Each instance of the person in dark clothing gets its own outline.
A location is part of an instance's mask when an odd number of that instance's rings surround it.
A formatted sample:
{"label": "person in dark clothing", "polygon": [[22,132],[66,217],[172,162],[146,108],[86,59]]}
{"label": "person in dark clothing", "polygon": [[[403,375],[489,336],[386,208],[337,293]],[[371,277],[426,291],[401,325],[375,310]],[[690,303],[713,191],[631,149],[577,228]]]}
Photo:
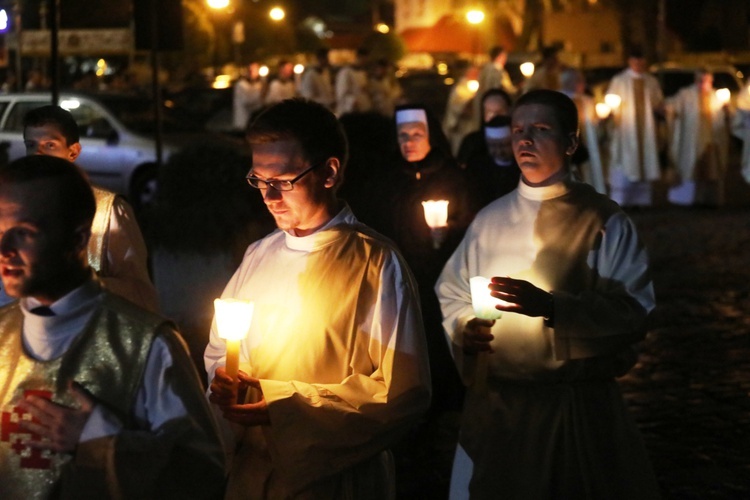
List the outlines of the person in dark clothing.
{"label": "person in dark clothing", "polygon": [[507,116],[496,116],[485,125],[484,130],[486,149],[483,155],[476,154],[467,164],[466,171],[474,196],[472,197],[473,205],[477,210],[482,208],[496,199],[514,190],[518,185],[521,173],[512,152],[511,129],[511,119]]}
{"label": "person in dark clothing", "polygon": [[[379,220],[372,222],[380,232],[394,240],[415,276],[418,287],[432,375],[432,401],[430,410],[421,425],[395,449],[397,476],[412,479],[397,486],[401,497],[447,498],[451,458],[458,436],[458,422],[464,390],[444,339],[441,310],[434,289],[434,284],[445,263],[463,236],[472,216],[468,185],[465,173],[457,165],[450,152],[449,143],[439,123],[429,111],[420,106],[401,106],[395,112],[398,149],[382,170],[379,183],[371,191],[377,200]],[[448,223],[435,247],[432,233],[426,222],[422,202],[430,200],[448,200]],[[428,477],[419,477],[421,470],[435,471]],[[444,435],[453,432],[452,441]],[[415,485],[422,485],[419,490],[412,491]],[[420,463],[419,469],[412,468],[415,463]]]}
{"label": "person in dark clothing", "polygon": [[482,156],[487,149],[485,139],[484,128],[486,123],[496,116],[509,116],[512,103],[512,99],[510,95],[502,89],[497,88],[493,88],[482,94],[481,105],[481,112],[479,129],[466,135],[459,148],[456,158],[460,167],[465,169],[469,162],[476,156]]}

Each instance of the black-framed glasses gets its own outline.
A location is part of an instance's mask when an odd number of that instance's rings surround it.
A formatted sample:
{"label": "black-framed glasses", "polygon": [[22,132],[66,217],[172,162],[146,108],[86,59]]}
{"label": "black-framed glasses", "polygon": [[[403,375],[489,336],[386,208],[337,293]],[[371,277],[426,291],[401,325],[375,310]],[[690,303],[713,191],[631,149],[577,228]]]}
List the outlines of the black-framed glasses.
{"label": "black-framed glasses", "polygon": [[267,189],[270,187],[278,191],[290,191],[294,189],[294,184],[300,180],[311,171],[320,166],[325,164],[327,162],[321,162],[312,165],[294,178],[290,180],[265,180],[251,175],[247,175],[246,179],[249,185],[257,189]]}

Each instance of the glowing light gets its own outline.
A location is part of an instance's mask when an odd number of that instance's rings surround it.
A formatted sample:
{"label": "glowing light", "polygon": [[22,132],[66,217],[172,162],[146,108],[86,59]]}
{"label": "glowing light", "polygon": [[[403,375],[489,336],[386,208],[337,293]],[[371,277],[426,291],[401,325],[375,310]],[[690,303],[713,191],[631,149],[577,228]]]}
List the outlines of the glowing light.
{"label": "glowing light", "polygon": [[449,200],[429,200],[421,202],[423,206],[427,225],[431,228],[440,228],[447,227],[448,209]]}
{"label": "glowing light", "polygon": [[60,106],[64,109],[68,110],[68,111],[79,108],[80,107],[80,103],[81,102],[76,99],[65,99],[61,101]]}
{"label": "glowing light", "polygon": [[507,305],[508,303],[499,299],[492,297],[488,288],[491,280],[481,276],[470,277],[470,287],[473,307],[476,318],[491,320],[496,320],[502,318],[502,311],[496,309],[494,305]]}
{"label": "glowing light", "polygon": [[280,21],[284,19],[285,17],[285,12],[282,8],[278,7],[273,7],[269,12],[269,16],[272,20],[276,21]]}
{"label": "glowing light", "polygon": [[231,76],[226,74],[216,75],[214,82],[212,84],[212,88],[217,89],[222,89],[229,88],[231,84]]}
{"label": "glowing light", "polygon": [[609,106],[612,111],[618,109],[621,103],[621,97],[616,94],[606,94],[604,98],[604,102]]}
{"label": "glowing light", "polygon": [[477,92],[479,88],[479,84],[478,80],[469,80],[467,83],[467,87],[470,91],[475,93]]}
{"label": "glowing light", "polygon": [[215,9],[223,9],[228,7],[229,5],[229,0],[207,0],[207,4],[210,8]]}
{"label": "glowing light", "polygon": [[226,365],[226,373],[235,380],[237,375],[239,364],[239,351],[241,340],[245,338],[251,325],[254,306],[252,302],[234,299],[215,299],[214,302],[216,323],[218,336],[227,341]]}
{"label": "glowing light", "polygon": [[484,12],[480,10],[472,9],[474,10],[469,10],[466,14],[467,21],[471,24],[479,24],[484,20],[485,16]]}
{"label": "glowing light", "polygon": [[731,97],[731,94],[728,88],[720,88],[722,89],[717,89],[715,92],[717,98],[721,104],[725,104],[728,103]]}
{"label": "glowing light", "polygon": [[267,77],[269,74],[270,70],[269,70],[268,66],[264,65],[260,67],[258,72],[260,77]]}
{"label": "glowing light", "polygon": [[450,77],[446,77],[443,81],[444,85],[449,86],[453,85],[455,82],[455,80],[454,79]]}
{"label": "glowing light", "polygon": [[378,23],[376,26],[376,31],[381,32],[379,33],[385,34],[389,33],[390,29],[390,28],[387,24],[383,23]]}
{"label": "glowing light", "polygon": [[4,9],[0,9],[0,31],[6,31],[9,27],[9,17],[7,11]]}
{"label": "glowing light", "polygon": [[605,103],[600,103],[595,104],[595,111],[597,116],[600,120],[604,120],[610,115],[611,111],[610,106]]}
{"label": "glowing light", "polygon": [[534,73],[535,71],[535,67],[534,63],[530,62],[525,62],[521,64],[519,68],[523,76],[527,78],[531,77]]}

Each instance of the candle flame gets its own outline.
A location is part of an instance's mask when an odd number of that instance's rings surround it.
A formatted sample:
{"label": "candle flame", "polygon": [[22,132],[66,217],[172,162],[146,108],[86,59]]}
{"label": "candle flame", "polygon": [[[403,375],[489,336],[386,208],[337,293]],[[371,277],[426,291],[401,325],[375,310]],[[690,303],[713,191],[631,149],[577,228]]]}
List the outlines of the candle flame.
{"label": "candle flame", "polygon": [[493,297],[492,297],[488,288],[491,280],[481,276],[470,277],[470,285],[473,309],[477,318],[491,320],[501,319],[502,315],[502,311],[496,309],[494,305],[505,305],[509,303]]}
{"label": "candle flame", "polygon": [[728,88],[720,88],[715,91],[716,96],[719,101],[723,104],[725,104],[730,101],[731,95],[731,94]]}
{"label": "candle flame", "polygon": [[605,103],[597,103],[595,106],[595,111],[597,116],[600,120],[604,120],[609,116],[611,112],[611,108]]}
{"label": "candle flame", "polygon": [[445,200],[429,200],[422,202],[424,210],[425,218],[427,225],[431,228],[441,228],[447,226],[448,212],[448,207],[449,201]]}
{"label": "candle flame", "polygon": [[606,94],[604,98],[604,102],[609,106],[611,110],[615,110],[620,107],[621,101],[621,97],[616,94]]}
{"label": "candle flame", "polygon": [[248,332],[252,320],[254,305],[252,302],[235,299],[215,299],[214,302],[217,327],[219,337],[228,340],[240,340],[245,338]]}

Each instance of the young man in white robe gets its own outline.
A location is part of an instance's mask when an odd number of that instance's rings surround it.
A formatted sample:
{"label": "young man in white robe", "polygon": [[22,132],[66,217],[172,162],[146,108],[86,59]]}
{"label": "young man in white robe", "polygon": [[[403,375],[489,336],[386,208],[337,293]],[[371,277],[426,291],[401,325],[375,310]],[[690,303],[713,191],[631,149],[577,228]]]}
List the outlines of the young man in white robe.
{"label": "young man in white robe", "polygon": [[619,96],[621,100],[620,105],[612,111],[613,122],[610,142],[609,173],[610,197],[620,205],[643,207],[651,206],[653,202],[652,182],[661,177],[659,158],[656,114],[662,113],[663,105],[663,95],[657,79],[648,73],[646,60],[642,52],[636,49],[632,51],[628,59],[628,68],[618,74],[611,80],[607,93]]}
{"label": "young man in white robe", "polygon": [[[159,312],[158,295],[149,275],[147,248],[132,207],[123,197],[104,189],[93,187],[97,208],[87,254],[89,263],[98,274],[107,288],[117,294],[152,312]],[[82,151],[77,123],[70,112],[58,106],[49,105],[30,110],[23,118],[23,135],[27,155],[41,155],[52,156],[75,162]],[[7,304],[13,299],[0,289],[0,304]]]}
{"label": "young man in white robe", "polygon": [[0,275],[8,293],[17,300],[0,309],[0,485],[0,499],[41,498],[216,498],[224,492],[225,460],[218,428],[186,349],[170,321],[147,311],[104,289],[86,260],[86,250],[96,207],[91,187],[75,164],[50,156],[27,156],[0,168]]}
{"label": "young man in white robe", "polygon": [[668,198],[670,202],[680,205],[718,206],[724,203],[724,179],[726,172],[728,159],[730,115],[726,102],[722,102],[713,88],[713,75],[706,69],[695,72],[695,84],[681,89],[677,94],[666,101],[666,113],[671,132],[670,157],[676,171],[678,182],[668,190]]}
{"label": "young man in white robe", "polygon": [[[452,499],[524,498],[635,499],[658,498],[658,488],[640,435],[629,417],[615,377],[623,375],[636,361],[631,346],[645,335],[647,313],[655,307],[645,250],[639,241],[633,224],[616,204],[587,184],[572,180],[568,169],[578,143],[576,106],[564,93],[537,89],[519,98],[512,116],[513,151],[523,175],[517,189],[480,211],[436,283],[449,344],[468,389],[451,484]],[[472,298],[501,299],[490,312],[502,314],[502,318],[472,308]],[[469,279],[478,275],[492,280],[490,285],[473,297]]]}
{"label": "young man in white robe", "polygon": [[426,345],[414,278],[391,242],[358,222],[348,207],[337,199],[336,190],[342,182],[347,155],[345,135],[334,114],[318,103],[296,99],[282,102],[263,113],[248,131],[253,163],[247,178],[251,186],[258,188],[279,229],[249,247],[242,263],[226,287],[221,297],[253,301],[255,308],[247,337],[241,342],[239,388],[225,372],[226,346],[214,324],[205,354],[210,399],[235,431],[236,445],[226,498],[394,498],[393,458],[388,449],[429,407],[430,379]]}

